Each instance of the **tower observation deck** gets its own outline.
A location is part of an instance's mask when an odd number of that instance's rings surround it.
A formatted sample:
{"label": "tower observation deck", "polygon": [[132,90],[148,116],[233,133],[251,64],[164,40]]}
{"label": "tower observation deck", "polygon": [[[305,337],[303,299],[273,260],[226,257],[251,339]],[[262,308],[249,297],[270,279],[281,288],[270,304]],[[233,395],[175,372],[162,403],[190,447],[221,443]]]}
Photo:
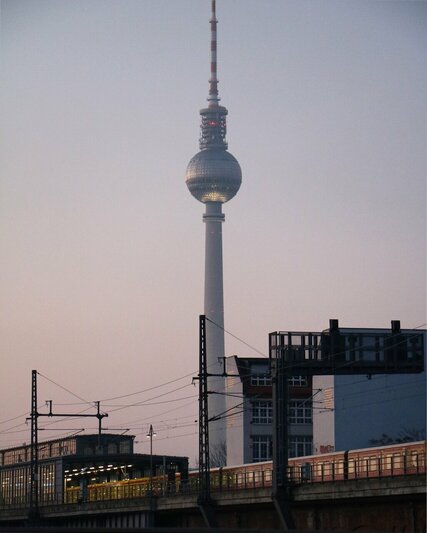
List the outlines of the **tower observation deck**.
{"label": "tower observation deck", "polygon": [[[186,184],[191,194],[206,206],[203,220],[206,226],[205,243],[205,272],[204,313],[207,317],[206,336],[206,354],[209,374],[219,374],[223,372],[225,350],[224,345],[223,265],[222,258],[222,224],[225,219],[221,205],[233,198],[240,188],[242,177],[240,165],[234,156],[227,151],[226,126],[227,109],[219,104],[217,70],[217,32],[216,1],[212,0],[212,12],[210,21],[211,37],[211,75],[209,82],[208,106],[200,110],[201,120],[201,127],[199,143],[200,150],[189,162],[186,173]],[[208,379],[209,399],[209,418],[218,417],[216,421],[209,424],[211,456],[225,447],[226,437],[226,424],[223,416],[226,410],[225,401],[225,378],[213,377]]]}

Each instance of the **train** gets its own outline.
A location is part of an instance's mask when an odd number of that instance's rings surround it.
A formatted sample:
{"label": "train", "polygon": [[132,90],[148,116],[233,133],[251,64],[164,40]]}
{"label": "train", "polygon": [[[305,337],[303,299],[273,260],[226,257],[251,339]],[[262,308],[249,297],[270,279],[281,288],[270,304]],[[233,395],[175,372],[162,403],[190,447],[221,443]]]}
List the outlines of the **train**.
{"label": "train", "polygon": [[[419,474],[426,473],[426,441],[420,441],[369,448],[293,458],[289,459],[288,478],[291,485],[306,483],[321,483],[357,479]],[[145,477],[88,485],[84,498],[79,487],[68,487],[65,492],[65,504],[81,501],[92,501],[138,498],[153,495],[159,496],[194,492],[198,491],[198,471],[192,471],[185,480],[179,472],[168,476]],[[214,468],[210,469],[211,491],[236,490],[271,487],[273,482],[273,465],[270,461],[235,466]]]}

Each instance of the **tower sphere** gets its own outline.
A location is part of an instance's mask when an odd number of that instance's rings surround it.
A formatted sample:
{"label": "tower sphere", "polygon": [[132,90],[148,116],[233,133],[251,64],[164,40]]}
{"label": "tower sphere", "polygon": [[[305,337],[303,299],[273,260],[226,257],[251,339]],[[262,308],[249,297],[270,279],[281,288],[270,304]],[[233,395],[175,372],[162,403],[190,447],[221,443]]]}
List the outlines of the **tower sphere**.
{"label": "tower sphere", "polygon": [[196,154],[190,161],[187,167],[186,176],[186,183],[189,190],[194,197],[201,202],[205,203],[210,202],[216,202],[225,203],[235,196],[240,187],[242,179],[242,173],[239,163],[233,155],[222,149],[204,149]]}

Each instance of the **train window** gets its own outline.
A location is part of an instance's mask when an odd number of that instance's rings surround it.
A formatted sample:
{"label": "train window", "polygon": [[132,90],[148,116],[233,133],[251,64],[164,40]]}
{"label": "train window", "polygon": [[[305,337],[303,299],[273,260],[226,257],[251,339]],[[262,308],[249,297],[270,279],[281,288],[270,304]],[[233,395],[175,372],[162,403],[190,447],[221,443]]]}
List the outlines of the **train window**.
{"label": "train window", "polygon": [[389,454],[385,456],[385,469],[387,470],[391,470],[392,468],[392,456],[393,455]]}
{"label": "train window", "polygon": [[316,477],[322,478],[323,470],[323,463],[315,463],[314,468],[314,473]]}
{"label": "train window", "polygon": [[343,460],[339,460],[335,465],[335,473],[338,474],[343,474],[344,472],[344,462]]}
{"label": "train window", "polygon": [[378,468],[378,460],[375,456],[371,456],[369,459],[369,471],[376,471]]}
{"label": "train window", "polygon": [[408,467],[409,466],[413,468],[418,468],[419,464],[418,459],[418,452],[414,451],[409,455]]}
{"label": "train window", "polygon": [[355,460],[351,458],[351,459],[348,460],[348,473],[350,474],[354,474],[355,472]]}
{"label": "train window", "polygon": [[403,457],[401,453],[398,452],[393,454],[393,468],[396,469],[403,468]]}
{"label": "train window", "polygon": [[359,472],[365,472],[367,471],[367,467],[368,459],[367,457],[363,457],[359,458]]}
{"label": "train window", "polygon": [[332,474],[332,463],[328,463],[330,462],[324,464],[324,469],[323,471],[325,476],[331,476]]}

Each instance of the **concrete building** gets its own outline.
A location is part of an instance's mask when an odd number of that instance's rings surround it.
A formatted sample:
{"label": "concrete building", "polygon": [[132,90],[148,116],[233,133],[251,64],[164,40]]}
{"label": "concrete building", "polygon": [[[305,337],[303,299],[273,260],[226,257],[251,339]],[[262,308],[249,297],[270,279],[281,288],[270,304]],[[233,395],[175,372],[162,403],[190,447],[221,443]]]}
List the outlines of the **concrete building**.
{"label": "concrete building", "polygon": [[[231,356],[226,359],[227,373],[227,433],[227,465],[233,465],[270,460],[272,456],[272,390],[268,359],[262,358],[246,358]],[[289,379],[290,387],[290,401],[289,405],[290,427],[290,457],[309,455],[312,453],[312,387],[311,378],[295,376]]]}

